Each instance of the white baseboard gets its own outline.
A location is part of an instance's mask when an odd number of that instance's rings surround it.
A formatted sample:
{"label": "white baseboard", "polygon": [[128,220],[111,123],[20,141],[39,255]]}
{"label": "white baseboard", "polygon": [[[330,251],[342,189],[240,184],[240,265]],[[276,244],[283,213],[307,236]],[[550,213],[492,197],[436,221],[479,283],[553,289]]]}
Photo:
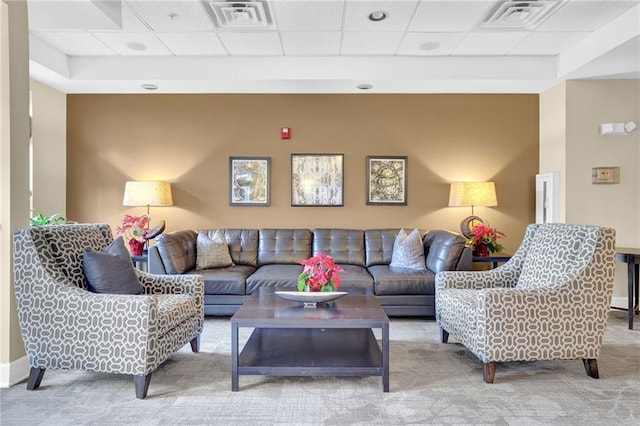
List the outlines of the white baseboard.
{"label": "white baseboard", "polygon": [[0,364],[0,388],[7,388],[26,379],[28,377],[30,368],[29,367],[27,355],[26,355],[8,364]]}
{"label": "white baseboard", "polygon": [[623,309],[627,309],[628,307],[628,298],[626,297],[613,297],[611,302],[611,306],[617,308]]}

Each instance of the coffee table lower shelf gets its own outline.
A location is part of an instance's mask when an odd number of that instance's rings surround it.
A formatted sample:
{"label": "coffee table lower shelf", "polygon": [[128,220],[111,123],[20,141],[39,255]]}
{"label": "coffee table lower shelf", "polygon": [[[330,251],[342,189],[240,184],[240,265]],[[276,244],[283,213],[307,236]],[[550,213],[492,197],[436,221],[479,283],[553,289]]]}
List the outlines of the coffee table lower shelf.
{"label": "coffee table lower shelf", "polygon": [[[235,377],[236,388],[232,390],[237,390],[237,375],[294,376],[383,376],[384,371],[382,353],[372,330],[368,328],[255,328],[241,352],[238,360],[237,371],[232,373]],[[388,391],[388,385],[384,391]]]}

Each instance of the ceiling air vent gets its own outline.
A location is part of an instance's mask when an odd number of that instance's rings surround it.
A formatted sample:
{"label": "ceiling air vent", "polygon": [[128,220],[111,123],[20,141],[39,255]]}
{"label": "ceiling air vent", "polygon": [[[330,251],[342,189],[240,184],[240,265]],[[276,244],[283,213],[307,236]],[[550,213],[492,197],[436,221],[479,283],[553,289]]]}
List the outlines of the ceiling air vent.
{"label": "ceiling air vent", "polygon": [[213,11],[216,21],[216,25],[221,29],[233,30],[260,29],[268,29],[273,27],[273,23],[267,1],[241,0],[237,1],[209,1],[207,2]]}
{"label": "ceiling air vent", "polygon": [[566,0],[537,0],[515,1],[500,1],[496,3],[479,23],[478,27],[482,29],[501,30],[532,30],[545,20],[563,4]]}

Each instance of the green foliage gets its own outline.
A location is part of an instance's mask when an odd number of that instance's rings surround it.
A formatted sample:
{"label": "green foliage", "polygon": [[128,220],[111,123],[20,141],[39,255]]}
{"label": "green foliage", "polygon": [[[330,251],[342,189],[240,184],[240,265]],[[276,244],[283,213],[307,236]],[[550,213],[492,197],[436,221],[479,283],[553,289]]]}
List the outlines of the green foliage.
{"label": "green foliage", "polygon": [[50,216],[46,216],[41,213],[38,209],[33,209],[32,212],[35,215],[30,218],[30,225],[38,227],[38,226],[55,225],[64,224],[68,222],[65,217],[59,214],[54,214]]}

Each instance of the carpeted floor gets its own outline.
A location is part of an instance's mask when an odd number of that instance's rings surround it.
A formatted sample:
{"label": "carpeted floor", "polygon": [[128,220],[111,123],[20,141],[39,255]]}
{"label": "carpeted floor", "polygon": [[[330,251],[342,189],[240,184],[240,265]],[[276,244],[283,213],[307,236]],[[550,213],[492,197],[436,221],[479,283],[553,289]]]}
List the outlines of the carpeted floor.
{"label": "carpeted floor", "polygon": [[432,320],[392,318],[390,328],[391,392],[382,394],[380,377],[351,378],[337,377],[313,378],[240,376],[240,392],[230,391],[230,324],[228,318],[207,318],[200,353],[192,354],[188,345],[176,354],[153,374],[147,399],[136,400],[132,377],[82,372],[47,371],[39,391],[26,391],[24,383],[0,391],[0,425],[40,425],[80,424],[107,425],[134,424],[150,425],[249,424],[253,425],[302,424],[537,424],[587,425],[596,424],[637,425],[640,421],[640,323],[634,331],[627,329],[626,312],[612,311],[599,364],[601,380],[587,378],[581,361],[547,361],[498,364],[495,384],[489,385],[483,383],[480,362],[462,346],[454,342],[440,345],[437,327]]}

